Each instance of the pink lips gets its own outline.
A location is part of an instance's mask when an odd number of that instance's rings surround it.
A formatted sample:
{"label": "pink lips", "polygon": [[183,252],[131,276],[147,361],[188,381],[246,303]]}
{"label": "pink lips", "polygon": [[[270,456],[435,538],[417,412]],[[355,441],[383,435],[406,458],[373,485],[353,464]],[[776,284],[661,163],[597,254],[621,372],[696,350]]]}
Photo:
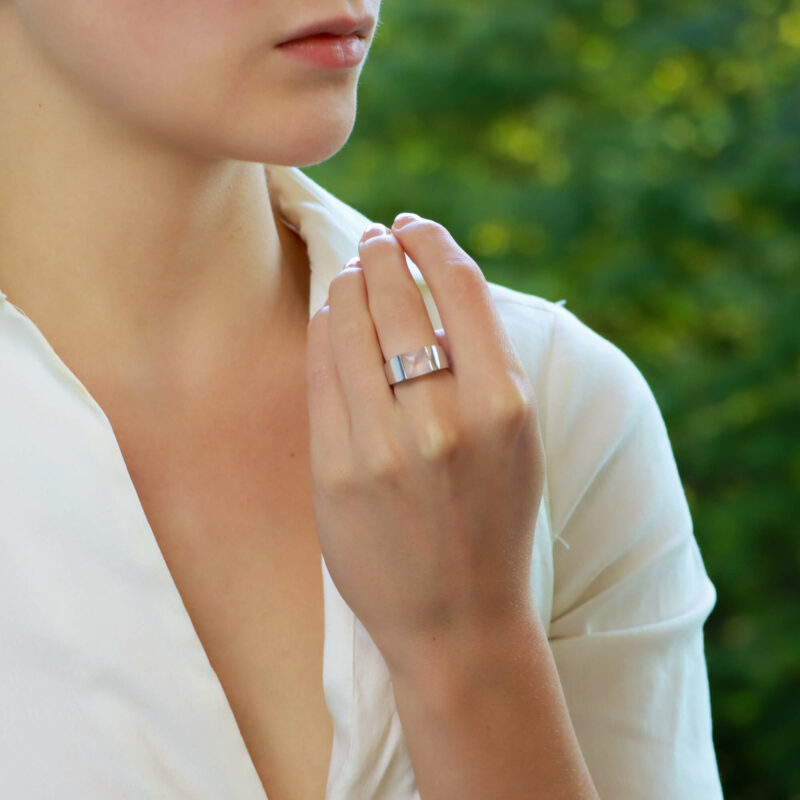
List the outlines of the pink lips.
{"label": "pink lips", "polygon": [[357,66],[363,59],[366,49],[366,40],[357,34],[343,35],[338,35],[323,33],[292,40],[276,46],[278,49],[295,58],[318,67],[333,69],[338,68],[351,68]]}

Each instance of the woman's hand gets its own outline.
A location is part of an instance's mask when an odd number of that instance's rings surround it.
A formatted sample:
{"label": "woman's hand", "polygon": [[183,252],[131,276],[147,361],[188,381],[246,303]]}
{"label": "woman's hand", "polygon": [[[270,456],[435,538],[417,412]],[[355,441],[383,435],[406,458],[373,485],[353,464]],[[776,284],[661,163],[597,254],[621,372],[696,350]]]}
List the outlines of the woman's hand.
{"label": "woman's hand", "polygon": [[[462,641],[533,613],[530,572],[534,525],[543,491],[544,459],[532,387],[504,329],[479,266],[438,222],[399,214],[392,232],[370,226],[359,244],[360,266],[347,266],[331,281],[328,302],[309,320],[307,370],[314,514],[321,548],[333,582],[391,666],[401,668],[404,659],[433,639]],[[451,368],[389,386],[383,365],[391,356],[437,342],[445,348]],[[419,268],[436,304],[445,330],[433,330],[420,292],[406,264],[404,250]]]}

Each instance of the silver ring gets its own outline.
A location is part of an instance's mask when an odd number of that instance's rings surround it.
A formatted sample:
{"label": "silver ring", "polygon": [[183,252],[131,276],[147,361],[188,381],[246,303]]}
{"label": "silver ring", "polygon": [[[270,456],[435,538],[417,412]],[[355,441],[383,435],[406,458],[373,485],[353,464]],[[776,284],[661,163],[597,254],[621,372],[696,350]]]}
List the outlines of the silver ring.
{"label": "silver ring", "polygon": [[445,350],[439,344],[425,345],[417,349],[396,355],[384,362],[384,370],[390,386],[400,382],[425,375],[440,370],[450,368],[449,362]]}

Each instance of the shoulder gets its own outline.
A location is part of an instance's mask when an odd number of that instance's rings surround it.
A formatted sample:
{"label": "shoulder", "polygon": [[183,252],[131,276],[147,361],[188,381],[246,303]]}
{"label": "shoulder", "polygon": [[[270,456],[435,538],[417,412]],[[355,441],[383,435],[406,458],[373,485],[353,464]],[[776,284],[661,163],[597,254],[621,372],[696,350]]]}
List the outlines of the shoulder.
{"label": "shoulder", "polygon": [[[545,382],[556,380],[562,391],[593,392],[592,381],[604,374],[607,380],[621,382],[629,389],[636,383],[641,391],[644,379],[629,358],[614,344],[565,307],[566,299],[551,300],[487,280],[491,296],[510,339],[535,388],[542,389]],[[267,169],[269,181],[286,217],[304,228],[308,237],[323,229],[327,240],[339,249],[331,274],[356,250],[358,241],[370,218],[326,189],[299,169],[269,165]],[[407,256],[408,268],[422,294],[433,328],[442,328],[442,323],[435,302],[418,266]]]}
{"label": "shoulder", "polygon": [[566,306],[566,298],[553,301],[489,281],[491,295],[509,337],[533,384],[540,402],[552,407],[551,419],[560,418],[564,423],[569,421],[570,411],[576,411],[580,400],[602,397],[608,402],[619,401],[623,407],[652,394],[643,374],[626,352]]}

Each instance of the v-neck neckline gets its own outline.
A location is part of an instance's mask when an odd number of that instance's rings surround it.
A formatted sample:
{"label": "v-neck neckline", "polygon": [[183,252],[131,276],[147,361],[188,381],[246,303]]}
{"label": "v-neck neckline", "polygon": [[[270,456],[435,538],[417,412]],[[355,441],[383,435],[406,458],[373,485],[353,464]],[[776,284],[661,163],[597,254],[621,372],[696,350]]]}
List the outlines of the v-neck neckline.
{"label": "v-neck neckline", "polygon": [[[108,416],[98,401],[61,357],[36,323],[4,294],[0,286],[0,304],[7,303],[14,313],[18,314],[35,334],[57,367],[77,388],[97,414],[105,430],[121,472],[125,477],[125,490],[133,502],[141,524],[134,529],[146,531],[146,540],[130,544],[144,545],[150,550],[158,569],[158,580],[182,609],[181,620],[185,630],[184,641],[190,641],[196,655],[201,654],[205,665],[213,676],[213,685],[216,698],[215,707],[225,709],[225,729],[239,734],[236,750],[240,755],[239,763],[229,766],[232,771],[241,774],[242,780],[233,781],[238,785],[258,786],[252,797],[239,797],[238,800],[269,800],[253,760],[247,748],[233,710],[220,679],[213,667],[168,565],[146,513],[124,457],[119,440]],[[299,235],[306,242],[311,273],[309,281],[309,315],[315,303],[321,305],[320,294],[327,291],[326,276],[330,277],[333,262],[329,257],[322,260],[322,269],[318,269],[321,244],[318,237],[308,238],[306,221],[295,213],[290,220],[283,214],[280,203],[284,198],[285,185],[283,182],[274,194],[279,203],[277,210],[280,220]],[[323,585],[323,605],[325,640],[323,660],[323,684],[329,663],[331,644],[327,639],[333,626],[330,616],[334,611],[331,600],[331,586],[326,586],[326,579],[331,580],[322,556],[320,578]],[[326,799],[331,797],[336,784],[342,778],[350,749],[351,740],[338,744],[346,750],[344,760],[336,752],[336,720],[332,717],[334,724],[334,741],[328,764]],[[351,619],[347,636],[353,644],[349,649],[350,657],[344,659],[344,666],[349,672],[344,683],[351,703],[348,716],[352,724],[354,669],[353,659],[355,654],[353,624]],[[280,168],[283,181],[308,177],[293,168]],[[340,621],[336,626],[339,631],[347,630]],[[265,165],[266,175],[276,168]],[[338,769],[333,773],[338,760]]]}

